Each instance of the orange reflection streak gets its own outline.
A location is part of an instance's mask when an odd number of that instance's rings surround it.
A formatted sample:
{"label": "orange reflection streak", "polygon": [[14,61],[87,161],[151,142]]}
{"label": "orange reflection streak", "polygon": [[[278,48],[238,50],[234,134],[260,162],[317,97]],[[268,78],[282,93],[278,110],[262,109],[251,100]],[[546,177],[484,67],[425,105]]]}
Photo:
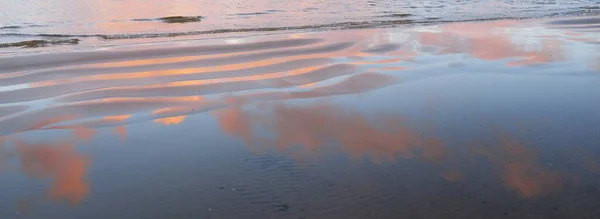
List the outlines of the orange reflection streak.
{"label": "orange reflection streak", "polygon": [[[388,86],[397,82],[394,77],[387,75],[367,72],[353,75],[345,79],[338,83],[327,86],[317,87],[308,91],[296,92],[268,92],[243,95],[237,99],[248,99],[252,102],[268,100],[293,99],[296,98],[312,98],[336,95],[348,94],[364,92]],[[188,96],[186,97],[170,97],[126,98],[122,97],[93,100],[84,102],[88,105],[105,106],[109,106],[113,104],[117,106],[121,105],[132,106],[136,105],[141,106],[148,105],[148,107],[139,107],[148,109],[149,108],[169,106],[165,108],[161,108],[153,111],[151,115],[166,117],[180,116],[181,114],[193,112],[195,108],[201,108],[220,107],[227,103],[221,100],[215,99],[207,99],[202,96]],[[117,116],[106,116],[103,120],[85,121],[77,125],[65,126],[53,126],[48,128],[59,129],[71,128],[79,125],[88,127],[99,124],[110,125],[108,122],[113,122],[127,119],[131,115],[119,115]],[[173,118],[171,119],[158,119],[154,121],[163,124],[175,124],[179,122]],[[116,126],[121,124],[112,124]],[[294,72],[288,73],[293,74]],[[181,118],[176,119],[181,120]]]}
{"label": "orange reflection streak", "polygon": [[[170,108],[165,108],[159,109],[152,111],[151,115],[159,115],[174,112],[179,112],[184,110],[188,108],[176,107],[168,107]],[[196,96],[192,97],[188,97],[190,101],[199,101],[203,99],[201,96]]]}
{"label": "orange reflection streak", "polygon": [[[139,66],[157,64],[162,64],[167,63],[187,61],[201,59],[199,58],[211,57],[209,56],[185,56],[181,57],[175,57],[159,58],[149,59],[133,60],[113,62],[103,63],[98,63],[86,65],[83,65],[83,67],[107,67],[105,68],[114,67],[120,67]],[[222,56],[224,55],[219,55]]]}
{"label": "orange reflection streak", "polygon": [[32,87],[37,87],[52,86],[57,85],[63,83],[68,83],[73,80],[66,79],[62,79],[60,80],[42,81],[30,83],[28,84]]}
{"label": "orange reflection streak", "polygon": [[[175,107],[159,109],[152,112],[151,114],[158,117],[169,117],[176,116],[187,113],[194,112],[196,107],[200,108],[211,105],[210,104],[210,103],[205,105],[199,104],[194,106],[182,107]],[[213,104],[215,103],[217,102],[213,102]]]}
{"label": "orange reflection streak", "polygon": [[[152,121],[159,124],[168,125],[174,125],[179,124],[184,121],[184,120],[186,116],[182,114],[182,116],[169,117],[163,118],[155,119]],[[187,110],[187,108],[162,108],[164,109],[159,109],[152,111],[151,115],[159,115],[164,114],[181,112],[183,110]],[[199,96],[197,97],[189,97],[196,100],[200,100],[204,98]]]}
{"label": "orange reflection streak", "polygon": [[266,66],[289,61],[312,58],[326,58],[334,55],[331,53],[327,53],[323,54],[303,55],[297,56],[280,58],[276,58],[264,60],[224,65],[208,67],[191,68],[183,69],[178,69],[155,71],[120,74],[100,75],[95,75],[82,78],[82,80],[108,80],[131,79],[147,77],[165,76],[172,75],[188,74],[203,73],[214,72],[229,71],[247,69],[249,68]]}
{"label": "orange reflection streak", "polygon": [[52,179],[52,184],[49,192],[49,196],[54,199],[67,201],[73,205],[78,203],[83,200],[85,196],[89,193],[89,186],[85,178],[89,162],[87,158],[77,153],[73,144],[60,145],[44,144],[31,144],[23,142],[18,142],[16,147],[21,158],[21,165],[22,171],[31,176],[43,179]]}
{"label": "orange reflection streak", "polygon": [[[354,64],[362,65],[375,64],[384,64],[400,62],[404,60],[405,59],[397,58],[393,58],[391,59],[387,59],[372,61],[366,61],[358,62],[354,62]],[[369,57],[373,55],[365,55],[365,57]]]}
{"label": "orange reflection streak", "polygon": [[[105,68],[118,67],[124,67],[139,66],[170,63],[189,61],[205,59],[209,59],[236,56],[246,54],[251,54],[255,51],[247,51],[233,52],[210,54],[188,56],[172,57],[154,58],[135,60],[120,61],[114,62],[98,63],[83,65],[77,67],[101,67]],[[283,48],[263,49],[259,50],[264,53],[265,52],[270,52],[285,49],[291,49],[310,48],[310,46],[322,46],[326,44],[320,43],[313,44],[302,46],[297,46],[290,48],[287,47]],[[285,58],[278,58],[272,62],[275,63],[282,60],[286,61],[300,59],[304,57],[312,57],[312,55],[302,55],[298,56]],[[259,63],[263,63],[268,60],[261,60],[263,61],[249,62],[250,66],[260,66]],[[230,66],[232,67],[240,64],[234,64],[230,65],[224,65],[226,66]],[[324,57],[319,55],[313,56],[316,57]],[[252,63],[256,63],[258,65],[252,65]],[[207,67],[210,68],[216,68],[214,67]]]}
{"label": "orange reflection streak", "polygon": [[[115,103],[128,103],[132,102],[140,104],[144,103],[161,102],[177,103],[178,102],[198,102],[204,99],[202,96],[187,96],[183,97],[149,97],[145,98],[137,97],[119,97],[103,98],[98,100],[94,100],[88,101],[92,103],[96,102],[100,102],[110,104]],[[121,119],[125,116],[119,115],[118,119]]]}
{"label": "orange reflection streak", "polygon": [[[148,71],[134,72],[114,74],[103,74],[52,80],[29,83],[30,86],[35,87],[51,86],[61,84],[67,84],[78,83],[88,81],[125,80],[129,79],[152,78],[177,75],[189,75],[207,73],[215,73],[249,69],[259,67],[267,67],[273,65],[291,61],[297,61],[307,59],[327,59],[348,56],[356,54],[361,48],[356,45],[340,51],[327,52],[311,54],[290,56],[277,58],[267,58],[262,60],[215,66],[191,68],[175,69]],[[195,85],[211,83],[216,83],[233,81],[254,80],[266,79],[279,77],[287,75],[292,75],[301,74],[316,68],[326,66],[322,64],[319,66],[314,66],[280,72],[273,72],[248,76],[228,77],[223,77],[214,79],[192,80],[168,83],[173,86],[184,85]],[[396,58],[392,58],[373,62],[357,63],[354,64],[382,64],[401,60]],[[153,61],[159,62],[163,59],[153,59]],[[130,61],[126,63],[135,65],[134,61]],[[186,59],[189,57],[182,57],[181,58]],[[166,58],[171,60],[176,58]],[[143,60],[138,61],[145,62]],[[98,65],[104,65],[104,63]]]}
{"label": "orange reflection streak", "polygon": [[395,66],[391,66],[393,67],[388,67],[380,68],[380,70],[387,71],[393,71],[406,70],[406,68],[405,67]]}
{"label": "orange reflection streak", "polygon": [[129,79],[150,78],[164,76],[195,74],[241,70],[258,67],[263,67],[295,60],[322,58],[329,58],[337,56],[342,56],[347,52],[341,51],[339,52],[335,52],[315,54],[292,56],[290,57],[274,58],[263,60],[216,66],[206,67],[175,69],[163,70],[147,71],[127,73],[111,74],[92,75],[73,78],[50,80],[30,83],[30,86],[34,87],[49,86],[60,84],[76,83],[86,81],[111,80],[124,80]]}
{"label": "orange reflection streak", "polygon": [[179,124],[184,121],[184,120],[186,116],[178,116],[174,117],[171,117],[156,119],[152,121],[159,124],[168,125],[174,125]]}
{"label": "orange reflection streak", "polygon": [[105,116],[103,119],[103,120],[108,121],[124,121],[130,118],[132,116],[129,114],[125,115],[121,115]]}
{"label": "orange reflection streak", "polygon": [[239,77],[220,78],[214,79],[197,80],[193,80],[174,82],[154,85],[144,86],[139,87],[156,87],[177,86],[198,85],[209,84],[230,82],[245,81],[252,81],[270,79],[277,78],[290,75],[298,75],[303,74],[314,71],[321,68],[326,67],[322,65],[320,66],[314,66],[297,69],[292,70],[284,72],[272,73]]}
{"label": "orange reflection streak", "polygon": [[303,84],[305,85],[296,86],[299,88],[308,88],[315,87],[317,84],[317,82],[312,82],[314,83]]}

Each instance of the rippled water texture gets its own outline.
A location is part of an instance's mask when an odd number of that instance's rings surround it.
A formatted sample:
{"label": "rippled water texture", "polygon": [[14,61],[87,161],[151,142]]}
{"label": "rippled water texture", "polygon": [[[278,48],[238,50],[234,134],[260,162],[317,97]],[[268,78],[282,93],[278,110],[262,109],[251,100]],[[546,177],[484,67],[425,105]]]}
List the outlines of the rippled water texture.
{"label": "rippled water texture", "polygon": [[49,1],[23,0],[4,2],[0,8],[0,47],[36,47],[82,43],[98,44],[97,40],[103,40],[209,35],[221,33],[259,33],[288,30],[305,31],[340,29],[356,29],[372,27],[392,27],[413,24],[423,24],[472,20],[504,19],[596,14],[600,14],[600,3],[596,0],[403,0],[276,0],[253,0],[249,1],[229,0],[216,1],[212,0],[171,0],[166,2],[162,0],[89,0],[83,1],[61,0]]}
{"label": "rippled water texture", "polygon": [[[0,218],[316,218],[595,218],[600,216],[600,111],[600,17],[572,17],[546,20],[466,22],[410,27],[345,30],[311,33],[281,33],[269,35],[158,42],[139,41],[127,46],[82,47],[41,52],[29,52],[0,58],[0,210]],[[247,13],[265,12],[259,5],[244,10],[229,7],[235,16],[260,16]],[[143,18],[159,19],[172,13],[157,15],[142,6],[132,9]],[[72,10],[73,16],[94,16],[84,10]],[[185,21],[189,18],[172,17],[173,22]],[[314,6],[304,5],[293,10],[301,11]],[[207,20],[218,15],[201,13]],[[193,8],[173,8],[177,10],[198,10]]]}

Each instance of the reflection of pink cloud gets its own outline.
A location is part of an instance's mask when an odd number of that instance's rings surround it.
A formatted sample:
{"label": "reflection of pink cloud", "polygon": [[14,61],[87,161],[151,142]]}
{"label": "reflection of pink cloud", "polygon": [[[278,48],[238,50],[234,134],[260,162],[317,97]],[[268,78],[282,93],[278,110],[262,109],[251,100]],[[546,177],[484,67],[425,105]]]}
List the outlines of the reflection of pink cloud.
{"label": "reflection of pink cloud", "polygon": [[563,177],[560,173],[550,170],[541,163],[536,153],[525,145],[514,140],[507,136],[503,136],[499,142],[499,144],[492,147],[479,147],[475,148],[477,155],[486,157],[496,169],[500,170],[500,177],[507,187],[517,192],[524,197],[530,198],[544,195],[561,189]]}
{"label": "reflection of pink cloud", "polygon": [[72,204],[78,204],[89,192],[89,186],[85,178],[89,161],[86,157],[80,155],[75,151],[75,147],[71,144],[63,145],[41,144],[31,144],[23,142],[18,142],[18,150],[21,160],[22,171],[33,177],[52,180],[52,185],[49,192],[50,197],[55,199],[68,201]]}
{"label": "reflection of pink cloud", "polygon": [[6,140],[5,138],[7,138],[4,136],[0,136],[0,172],[2,172],[7,166],[7,161],[9,157],[8,156],[4,148],[4,144]]}
{"label": "reflection of pink cloud", "polygon": [[439,164],[444,159],[445,155],[445,151],[442,142],[436,139],[424,139],[424,140],[421,145],[422,145],[422,151],[424,158],[435,163],[435,164]]}
{"label": "reflection of pink cloud", "polygon": [[581,161],[582,163],[583,161],[583,167],[589,171],[595,172],[596,173],[600,173],[600,164],[598,161],[598,159],[596,159],[589,155],[585,155]]}
{"label": "reflection of pink cloud", "polygon": [[526,197],[532,197],[548,193],[561,188],[562,187],[562,183],[558,174],[543,167],[538,160],[536,155],[524,146],[517,142],[515,142],[510,139],[503,139],[502,142],[503,151],[511,158],[504,163],[504,172],[503,180],[508,186],[520,192],[520,194]]}
{"label": "reflection of pink cloud", "polygon": [[466,53],[480,59],[489,60],[495,60],[511,58],[521,58],[522,60],[511,62],[507,65],[516,66],[550,62],[560,58],[562,54],[560,49],[561,43],[557,40],[544,39],[542,42],[542,48],[535,51],[529,51],[516,45],[508,34],[494,32],[499,28],[505,28],[513,26],[519,21],[495,21],[497,22],[475,23],[455,23],[442,26],[442,32],[438,33],[428,33],[430,32],[419,33],[420,40],[422,44],[442,47],[442,54]]}
{"label": "reflection of pink cloud", "polygon": [[508,163],[505,167],[505,174],[503,177],[504,182],[511,188],[518,191],[522,195],[525,197],[532,197],[545,194],[561,187],[561,183],[557,175],[556,175],[551,172],[533,165],[527,161],[522,162]]}
{"label": "reflection of pink cloud", "polygon": [[122,140],[126,140],[127,138],[127,130],[125,126],[118,126],[114,128],[114,132],[118,135],[122,137],[121,138]]}
{"label": "reflection of pink cloud", "polygon": [[91,140],[95,132],[93,129],[85,127],[76,127],[73,129],[76,137],[81,140]]}
{"label": "reflection of pink cloud", "polygon": [[250,145],[257,140],[253,136],[252,124],[261,124],[261,130],[266,128],[276,133],[272,143],[279,149],[284,150],[291,146],[298,145],[303,146],[306,151],[314,151],[324,146],[328,140],[336,140],[341,148],[353,158],[367,157],[374,162],[382,162],[393,161],[397,155],[408,158],[414,157],[414,153],[418,152],[427,160],[437,163],[443,162],[444,156],[444,148],[438,140],[422,140],[414,133],[405,127],[400,119],[394,117],[378,118],[377,121],[386,121],[380,128],[370,120],[359,113],[326,104],[320,104],[309,106],[292,106],[280,104],[270,108],[261,109],[261,113],[247,112],[239,108],[231,108],[223,110],[216,114],[225,132],[242,138]]}
{"label": "reflection of pink cloud", "polygon": [[252,127],[249,120],[250,118],[246,117],[246,116],[241,109],[236,107],[231,107],[233,108],[224,109],[217,112],[216,115],[219,121],[220,126],[223,131],[228,134],[241,137],[243,139],[250,145],[254,144],[253,136]]}
{"label": "reflection of pink cloud", "polygon": [[[353,158],[367,158],[375,163],[394,162],[398,157],[418,159],[432,163],[441,171],[438,175],[451,182],[460,182],[466,180],[462,171],[446,164],[441,164],[448,159],[445,147],[440,140],[433,138],[426,138],[407,128],[399,117],[387,116],[372,118],[368,118],[357,112],[327,104],[300,105],[276,104],[269,107],[262,105],[259,110],[247,110],[237,107],[220,110],[216,115],[224,132],[242,138],[251,148],[258,140],[268,145],[272,145],[279,150],[289,150],[301,154],[296,158],[306,156],[305,152],[315,155],[326,146],[328,142],[336,142],[343,151]],[[478,147],[475,155],[479,157],[486,157],[495,169],[499,170],[499,180],[512,190],[527,198],[537,197],[553,192],[562,188],[562,175],[543,166],[535,152],[523,145],[505,136],[497,145],[489,147]],[[270,139],[256,139],[254,127],[274,133],[274,137]],[[456,154],[450,160],[467,159],[464,154]],[[290,149],[294,146],[302,146],[302,150]]]}

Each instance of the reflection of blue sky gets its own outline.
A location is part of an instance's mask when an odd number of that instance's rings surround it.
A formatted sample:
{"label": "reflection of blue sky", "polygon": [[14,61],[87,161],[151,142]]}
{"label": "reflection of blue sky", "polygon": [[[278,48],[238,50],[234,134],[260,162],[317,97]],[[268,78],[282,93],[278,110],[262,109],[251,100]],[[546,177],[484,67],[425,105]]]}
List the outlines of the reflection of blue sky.
{"label": "reflection of blue sky", "polygon": [[[408,82],[426,80],[433,78],[465,74],[482,75],[503,74],[517,77],[535,75],[569,75],[575,77],[585,77],[590,74],[596,75],[597,71],[592,68],[598,58],[598,49],[597,45],[582,42],[557,34],[557,30],[539,26],[521,26],[517,25],[508,27],[500,25],[494,26],[489,23],[461,24],[449,24],[453,27],[447,30],[446,25],[376,30],[355,30],[344,32],[309,33],[300,37],[326,38],[330,41],[338,40],[357,41],[357,47],[371,47],[379,45],[392,43],[401,45],[400,49],[389,53],[377,54],[356,53],[362,48],[353,48],[352,52],[342,52],[333,56],[333,61],[329,64],[344,63],[357,63],[360,69],[358,72],[376,72],[396,76],[401,84]],[[342,76],[320,81],[307,87],[291,87],[247,90],[223,94],[209,95],[209,97],[221,98],[230,95],[241,95],[275,91],[284,91],[309,90],[314,87],[319,87],[337,84],[350,76]],[[473,48],[473,44],[481,44],[487,41],[506,43],[506,45],[493,45],[509,49],[495,54],[493,49],[486,51],[492,54],[479,59],[477,52],[487,49],[483,47]],[[54,103],[52,98],[22,103],[30,105],[30,110],[42,109]],[[522,65],[512,65],[510,64],[533,56],[549,56],[553,58],[539,63],[526,63]],[[133,114],[130,123],[144,121],[151,117],[148,112],[131,112],[127,111],[122,114]],[[440,42],[423,42],[420,36],[424,33],[445,36],[450,33],[451,39],[439,38]],[[19,84],[0,88],[0,92],[14,90],[31,88],[30,84]],[[223,42],[231,44],[241,44],[244,40],[216,39],[215,42]],[[400,60],[381,63],[376,63],[376,61],[399,59]],[[103,114],[99,117],[90,117],[83,120],[92,120],[100,118]],[[286,35],[276,35],[271,37],[277,39]],[[444,49],[452,48],[450,53],[444,53]],[[393,67],[398,69],[385,70],[381,69]],[[466,25],[466,30],[460,29],[461,25]],[[477,31],[479,27],[488,29]],[[551,46],[547,45],[550,38]]]}
{"label": "reflection of blue sky", "polygon": [[[576,37],[565,34],[566,30],[559,30],[541,26],[540,24],[532,24],[534,27],[529,27],[519,26],[507,28],[494,28],[490,30],[489,36],[506,37],[511,40],[512,44],[503,46],[509,46],[524,52],[538,52],[541,54],[547,54],[559,59],[551,62],[567,62],[580,68],[589,68],[594,66],[589,64],[595,63],[600,56],[598,51],[600,47],[586,42],[585,39],[592,39],[600,37],[600,33],[586,33]],[[410,30],[418,33],[441,33],[445,32],[435,25],[430,27],[420,27]],[[467,35],[464,36],[456,35],[464,39],[465,44],[459,44],[451,45],[451,47],[459,49],[458,51],[469,52],[469,46],[468,41],[472,39]],[[412,51],[419,52],[424,52],[422,46],[418,40],[415,40],[416,48]],[[523,59],[526,57],[516,57],[512,61],[518,61],[518,59]],[[549,41],[553,41],[558,45],[548,45]],[[468,53],[463,55],[469,55]]]}
{"label": "reflection of blue sky", "polygon": [[577,32],[578,36],[573,36],[567,33],[575,34],[574,33],[564,29],[555,29],[538,26],[535,27],[528,27],[508,28],[505,33],[509,35],[515,44],[523,47],[528,50],[540,51],[544,45],[543,40],[559,40],[564,43],[561,48],[560,52],[566,56],[567,60],[571,62],[578,63],[577,65],[583,64],[592,67],[589,63],[595,63],[600,56],[599,54],[600,46],[586,42],[587,40],[600,39],[600,32]]}
{"label": "reflection of blue sky", "polygon": [[15,90],[22,89],[30,88],[31,86],[28,84],[16,84],[18,85],[2,86],[0,88],[0,92]]}
{"label": "reflection of blue sky", "polygon": [[[485,59],[469,53],[469,35],[457,35],[457,44],[427,45],[419,41],[419,33],[444,33],[443,25],[409,29],[388,29],[384,31],[359,30],[348,34],[357,34],[356,40],[371,46],[388,43],[402,44],[399,54],[365,54],[359,59],[352,53],[342,53],[330,64],[360,62],[360,72],[373,71],[388,67],[401,67],[405,69],[379,72],[397,77],[397,84],[361,94],[285,101],[295,103],[311,103],[327,100],[343,109],[360,111],[370,118],[378,114],[401,115],[410,123],[425,127],[431,125],[439,138],[452,147],[464,145],[470,142],[460,142],[479,137],[478,133],[495,131],[496,127],[518,131],[520,124],[535,131],[530,140],[544,147],[556,147],[574,145],[580,147],[593,147],[598,134],[592,129],[600,119],[598,111],[600,95],[598,71],[590,67],[598,57],[598,46],[556,35],[555,30],[535,27],[526,28],[521,32],[518,27],[493,29],[495,35],[510,38],[511,44],[501,45],[524,51],[555,55],[562,58],[543,63],[515,66],[508,64],[523,59],[518,52],[503,54]],[[180,124],[168,126],[152,122],[151,109],[136,109],[119,108],[109,112],[97,112],[79,120],[54,124],[69,124],[102,119],[105,113],[132,114],[122,126],[127,128],[128,138],[124,141],[108,127],[93,127],[96,132],[92,141],[80,144],[79,150],[92,152],[95,160],[88,173],[93,190],[86,204],[93,206],[99,203],[122,203],[131,201],[123,191],[142,189],[134,192],[136,199],[145,195],[172,194],[171,188],[218,188],[220,181],[200,171],[212,167],[216,172],[240,160],[240,155],[249,157],[246,146],[219,129],[219,124],[207,110],[188,114]],[[72,134],[72,130],[34,130],[19,135],[34,142],[64,139]],[[266,92],[280,92],[306,90],[311,88],[286,87],[214,94],[214,98]],[[14,188],[23,183],[38,183],[12,174],[0,185],[4,188]],[[139,183],[141,178],[144,182],[161,182],[167,176],[178,179],[173,187]],[[320,81],[311,87],[318,87],[337,84],[350,76],[342,76]],[[27,102],[32,109],[40,109],[56,103],[51,99]],[[544,50],[548,36],[561,42],[557,50]],[[234,170],[226,175],[238,180],[242,177],[252,177],[249,171]],[[0,92],[31,88],[29,83],[0,88]],[[443,46],[456,46],[457,52],[444,54],[440,53]],[[373,62],[401,57],[400,61],[374,64]],[[259,129],[259,134],[270,136],[266,129]],[[309,34],[318,38],[332,33]],[[15,198],[19,196],[12,191],[8,197]],[[279,39],[277,35],[262,40]],[[230,159],[213,159],[218,156],[224,156]],[[249,109],[257,106],[250,103]],[[545,139],[533,139],[540,136]],[[13,201],[4,199],[0,202]]]}
{"label": "reflection of blue sky", "polygon": [[[381,111],[399,111],[417,114],[419,109],[414,109],[415,104],[421,105],[435,97],[437,109],[445,114],[458,114],[454,116],[449,116],[444,119],[454,120],[461,116],[470,117],[484,118],[509,125],[519,118],[528,119],[549,119],[560,124],[565,124],[575,125],[580,122],[593,123],[592,121],[600,121],[600,114],[594,111],[600,104],[596,99],[600,99],[600,89],[597,89],[598,81],[592,76],[573,77],[569,76],[523,75],[487,74],[464,74],[459,73],[435,77],[431,77],[410,81],[372,92],[371,96],[379,97],[361,101],[357,107],[376,108]],[[504,121],[508,118],[512,118],[508,121]]]}

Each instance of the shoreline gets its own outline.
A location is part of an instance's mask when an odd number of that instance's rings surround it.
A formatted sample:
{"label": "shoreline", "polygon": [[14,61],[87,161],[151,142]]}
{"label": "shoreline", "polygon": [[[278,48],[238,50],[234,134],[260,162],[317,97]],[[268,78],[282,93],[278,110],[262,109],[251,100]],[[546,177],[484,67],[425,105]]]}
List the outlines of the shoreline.
{"label": "shoreline", "polygon": [[[156,39],[163,41],[196,40],[235,37],[254,36],[268,35],[291,34],[297,33],[302,34],[335,31],[368,29],[409,28],[444,25],[446,24],[459,23],[487,22],[505,20],[513,20],[529,22],[548,20],[565,20],[589,18],[594,18],[600,16],[600,10],[597,13],[581,14],[538,17],[515,17],[479,18],[464,20],[447,20],[449,21],[435,19],[431,20],[412,20],[409,15],[398,20],[366,21],[358,22],[330,23],[301,26],[291,26],[260,28],[238,29],[219,29],[200,31],[176,32],[110,34],[59,34],[45,33],[41,34],[23,33],[0,33],[0,37],[31,38],[26,40],[5,42],[0,43],[0,56],[8,50],[13,50],[10,52],[17,52],[21,49],[48,48],[63,45],[77,46],[81,45],[89,47],[99,47],[112,45],[116,42],[130,40],[151,43]],[[119,45],[129,45],[127,44],[116,44]],[[592,25],[598,23],[589,23]]]}

